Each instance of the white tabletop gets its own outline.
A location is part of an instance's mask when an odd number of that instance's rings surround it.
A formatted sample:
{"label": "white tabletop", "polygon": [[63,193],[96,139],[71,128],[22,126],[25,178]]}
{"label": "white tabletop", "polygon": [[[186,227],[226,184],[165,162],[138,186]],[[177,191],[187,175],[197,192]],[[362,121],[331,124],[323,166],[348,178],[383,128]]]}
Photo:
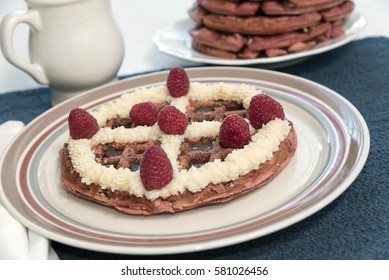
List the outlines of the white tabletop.
{"label": "white tabletop", "polygon": [[[126,0],[111,0],[113,12],[125,40],[126,52],[124,61],[119,71],[119,75],[133,74],[177,66],[193,66],[197,64],[174,58],[160,52],[152,42],[152,37],[159,28],[164,27],[175,21],[188,18],[187,9],[192,6],[194,0],[165,0],[161,1],[153,0],[132,1]],[[357,39],[373,36],[384,36],[389,37],[389,19],[388,15],[389,9],[389,0],[353,0],[356,5],[356,9],[367,19],[367,26],[362,30]],[[12,91],[34,88],[42,86],[36,82],[28,75],[11,64],[0,54],[0,94]],[[28,59],[27,51],[28,45],[27,41],[28,27],[23,25],[17,27],[14,38],[15,50],[17,54],[23,58]],[[0,0],[0,19],[10,12],[26,10],[26,3],[22,0]]]}

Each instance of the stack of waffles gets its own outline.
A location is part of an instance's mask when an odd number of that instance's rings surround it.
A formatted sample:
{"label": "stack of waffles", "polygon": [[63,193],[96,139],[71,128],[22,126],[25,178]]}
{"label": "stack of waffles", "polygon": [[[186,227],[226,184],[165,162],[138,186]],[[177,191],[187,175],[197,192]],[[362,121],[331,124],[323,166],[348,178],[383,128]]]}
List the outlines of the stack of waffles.
{"label": "stack of waffles", "polygon": [[195,27],[189,31],[192,38],[192,48],[201,53],[213,56],[231,59],[251,59],[261,57],[274,57],[307,50],[322,42],[345,35],[341,25],[354,9],[354,2],[346,0],[213,0],[197,0],[189,11],[189,15],[195,23]]}

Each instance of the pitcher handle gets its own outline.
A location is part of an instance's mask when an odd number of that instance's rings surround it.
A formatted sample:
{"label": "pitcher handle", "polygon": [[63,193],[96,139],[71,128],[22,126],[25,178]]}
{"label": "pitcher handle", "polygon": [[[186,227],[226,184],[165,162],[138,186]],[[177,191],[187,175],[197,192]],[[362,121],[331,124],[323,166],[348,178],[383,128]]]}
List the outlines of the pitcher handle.
{"label": "pitcher handle", "polygon": [[13,37],[14,31],[16,27],[19,23],[25,23],[29,25],[33,30],[35,32],[39,31],[41,24],[41,20],[39,15],[37,11],[33,10],[29,10],[27,11],[20,11],[9,14],[5,16],[1,24],[0,29],[0,39],[1,49],[4,56],[9,62],[24,71],[30,75],[38,82],[42,84],[48,84],[48,80],[46,75],[43,69],[39,64],[35,62],[31,63],[25,61],[18,57],[15,52],[13,46]]}

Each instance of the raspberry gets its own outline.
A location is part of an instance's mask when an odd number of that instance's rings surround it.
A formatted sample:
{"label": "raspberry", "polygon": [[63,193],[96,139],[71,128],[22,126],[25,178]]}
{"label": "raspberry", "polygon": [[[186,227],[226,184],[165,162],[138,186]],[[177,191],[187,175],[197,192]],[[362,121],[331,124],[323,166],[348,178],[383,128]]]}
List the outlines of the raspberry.
{"label": "raspberry", "polygon": [[221,125],[220,130],[220,137],[219,142],[220,140],[221,145],[227,148],[241,148],[246,145],[250,137],[249,126],[247,122],[240,116],[236,114],[231,114],[224,119]]}
{"label": "raspberry", "polygon": [[163,108],[159,113],[158,120],[158,124],[160,128],[165,134],[176,135],[183,135],[188,125],[188,120],[187,116],[175,107],[170,105],[168,105]]}
{"label": "raspberry", "polygon": [[283,108],[280,103],[271,97],[267,95],[263,94],[258,94],[251,99],[250,104],[248,110],[248,118],[252,126],[256,129],[260,129],[263,125],[276,118],[285,119],[285,116]]}
{"label": "raspberry", "polygon": [[79,139],[84,138],[89,139],[95,135],[99,129],[97,121],[90,113],[85,110],[81,108],[75,108],[69,113],[68,120],[70,135],[73,139]]}
{"label": "raspberry", "polygon": [[131,109],[129,114],[133,122],[137,124],[137,125],[146,126],[152,126],[157,122],[158,116],[158,109],[156,105],[154,103],[150,102],[142,102],[144,103],[139,103],[134,105]]}
{"label": "raspberry", "polygon": [[144,154],[140,163],[140,173],[141,179],[146,190],[160,189],[167,185],[171,181],[173,177],[173,169],[171,163],[168,158],[166,153],[161,147],[153,145],[147,148]]}
{"label": "raspberry", "polygon": [[188,93],[190,84],[189,79],[184,69],[180,67],[175,67],[170,70],[167,80],[167,87],[171,96],[176,97],[180,97],[185,95]]}

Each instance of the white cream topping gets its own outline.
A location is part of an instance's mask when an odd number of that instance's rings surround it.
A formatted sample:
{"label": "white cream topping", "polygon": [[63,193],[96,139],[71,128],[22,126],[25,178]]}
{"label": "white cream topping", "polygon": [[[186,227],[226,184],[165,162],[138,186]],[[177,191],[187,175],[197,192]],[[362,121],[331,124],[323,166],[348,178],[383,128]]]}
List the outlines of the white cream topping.
{"label": "white cream topping", "polygon": [[[179,170],[178,155],[180,151],[180,145],[185,138],[213,137],[218,136],[221,123],[213,121],[194,122],[187,127],[184,135],[164,135],[156,123],[153,127],[140,126],[130,129],[120,127],[113,129],[102,127],[108,119],[127,116],[132,106],[138,103],[151,100],[155,102],[166,102],[184,112],[190,99],[197,101],[219,100],[229,100],[241,103],[247,110],[252,96],[262,93],[253,86],[218,83],[210,85],[194,82],[190,85],[189,95],[178,98],[172,98],[164,85],[150,88],[143,88],[131,93],[124,94],[117,100],[105,103],[92,113],[97,120],[101,128],[91,139],[69,139],[68,144],[69,153],[75,170],[80,174],[83,183],[89,184],[94,183],[98,184],[104,189],[121,190],[137,196],[144,196],[151,200],[160,197],[164,198],[182,193],[187,189],[192,192],[199,192],[210,183],[216,184],[233,180],[252,171],[272,157],[273,152],[277,151],[281,142],[288,136],[290,130],[289,121],[277,119],[270,122],[260,129],[256,130],[250,126],[251,140],[244,148],[235,150],[228,155],[224,161],[217,160],[205,164],[198,168],[193,167],[188,170]],[[149,191],[144,189],[140,176],[140,172],[124,168],[115,169],[111,166],[107,167],[96,162],[92,147],[101,143],[146,141],[151,139],[155,140],[160,139],[161,144],[173,166],[173,180],[162,189]]]}

